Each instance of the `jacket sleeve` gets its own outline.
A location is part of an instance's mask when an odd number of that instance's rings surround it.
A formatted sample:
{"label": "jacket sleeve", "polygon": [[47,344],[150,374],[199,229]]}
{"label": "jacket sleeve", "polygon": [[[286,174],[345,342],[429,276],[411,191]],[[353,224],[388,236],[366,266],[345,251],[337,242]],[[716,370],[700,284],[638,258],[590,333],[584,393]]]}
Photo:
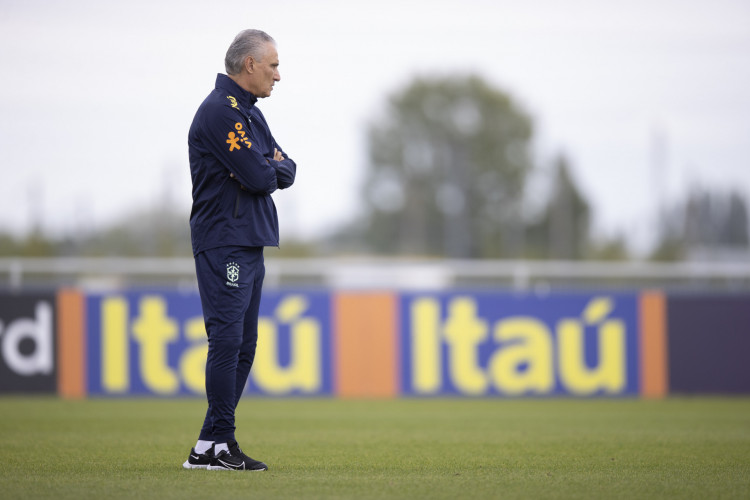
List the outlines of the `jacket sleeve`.
{"label": "jacket sleeve", "polygon": [[296,175],[296,163],[290,158],[287,155],[274,139],[274,148],[278,149],[281,152],[285,159],[284,161],[274,161],[273,164],[276,170],[278,189],[284,189],[290,187],[294,182]]}
{"label": "jacket sleeve", "polygon": [[206,139],[208,148],[246,190],[254,194],[270,194],[277,189],[277,171],[254,145],[247,126],[240,113],[227,106],[212,106],[206,113],[204,123],[204,135]]}

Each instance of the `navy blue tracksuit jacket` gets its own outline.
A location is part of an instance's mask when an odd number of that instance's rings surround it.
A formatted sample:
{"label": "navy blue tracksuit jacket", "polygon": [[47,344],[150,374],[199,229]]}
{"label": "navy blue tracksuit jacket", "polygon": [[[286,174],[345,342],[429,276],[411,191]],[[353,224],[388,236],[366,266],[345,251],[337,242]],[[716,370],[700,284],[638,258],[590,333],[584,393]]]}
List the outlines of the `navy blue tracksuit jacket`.
{"label": "navy blue tracksuit jacket", "polygon": [[[261,112],[255,105],[257,98],[240,87],[226,75],[218,74],[214,89],[199,107],[190,129],[188,138],[189,156],[193,186],[193,203],[190,221],[193,251],[196,255],[204,250],[224,246],[262,247],[279,245],[279,237],[277,213],[271,194],[277,189],[287,188],[293,184],[296,173],[296,165],[275,141]],[[286,159],[280,162],[273,160],[274,148],[278,149]]]}

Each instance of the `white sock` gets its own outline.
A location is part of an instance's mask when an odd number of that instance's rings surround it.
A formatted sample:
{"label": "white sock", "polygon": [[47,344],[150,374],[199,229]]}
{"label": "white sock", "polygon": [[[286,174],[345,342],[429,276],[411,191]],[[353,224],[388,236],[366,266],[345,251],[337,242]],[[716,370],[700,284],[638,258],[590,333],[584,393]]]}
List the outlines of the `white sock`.
{"label": "white sock", "polygon": [[214,442],[212,441],[198,440],[197,443],[194,448],[196,453],[201,454],[205,454],[212,446]]}
{"label": "white sock", "polygon": [[215,444],[214,449],[214,454],[217,455],[223,450],[228,452],[228,446],[226,442],[224,443],[219,443]]}

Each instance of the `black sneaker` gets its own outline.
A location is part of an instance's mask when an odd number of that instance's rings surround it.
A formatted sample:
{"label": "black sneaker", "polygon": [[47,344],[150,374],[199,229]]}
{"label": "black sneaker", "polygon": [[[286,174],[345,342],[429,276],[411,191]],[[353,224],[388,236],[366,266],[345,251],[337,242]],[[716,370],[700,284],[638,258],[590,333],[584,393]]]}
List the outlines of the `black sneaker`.
{"label": "black sneaker", "polygon": [[188,469],[206,469],[209,465],[212,454],[212,450],[210,449],[204,454],[200,454],[196,452],[194,448],[192,448],[188,458],[183,464],[183,468]]}
{"label": "black sneaker", "polygon": [[232,440],[227,443],[231,454],[236,457],[240,457],[243,461],[245,466],[245,470],[258,471],[264,471],[268,470],[268,466],[264,463],[260,461],[255,460],[248,456],[243,453],[238,444],[237,441]]}
{"label": "black sneaker", "polygon": [[209,470],[245,470],[245,463],[241,457],[233,456],[230,452],[223,450],[216,455],[211,457],[210,462],[207,468]]}

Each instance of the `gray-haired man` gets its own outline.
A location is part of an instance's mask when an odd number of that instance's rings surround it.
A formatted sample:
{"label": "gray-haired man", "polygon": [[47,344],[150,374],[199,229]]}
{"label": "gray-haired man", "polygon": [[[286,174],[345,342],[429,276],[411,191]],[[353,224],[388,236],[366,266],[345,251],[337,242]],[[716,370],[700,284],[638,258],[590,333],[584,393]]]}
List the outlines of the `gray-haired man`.
{"label": "gray-haired man", "polygon": [[218,74],[215,88],[199,107],[190,129],[188,141],[192,182],[193,205],[190,219],[192,243],[202,307],[208,338],[208,352],[206,366],[206,387],[208,408],[198,440],[182,467],[215,470],[268,470],[266,464],[244,455],[235,438],[235,412],[255,357],[259,306],[264,275],[263,246],[279,246],[277,213],[271,195],[274,191],[291,186],[296,174],[296,166],[274,139],[263,115],[255,105],[258,99],[270,96],[275,83],[280,81],[278,53],[273,39],[260,30],[246,30],[239,33],[228,49],[225,60],[227,75]]}

